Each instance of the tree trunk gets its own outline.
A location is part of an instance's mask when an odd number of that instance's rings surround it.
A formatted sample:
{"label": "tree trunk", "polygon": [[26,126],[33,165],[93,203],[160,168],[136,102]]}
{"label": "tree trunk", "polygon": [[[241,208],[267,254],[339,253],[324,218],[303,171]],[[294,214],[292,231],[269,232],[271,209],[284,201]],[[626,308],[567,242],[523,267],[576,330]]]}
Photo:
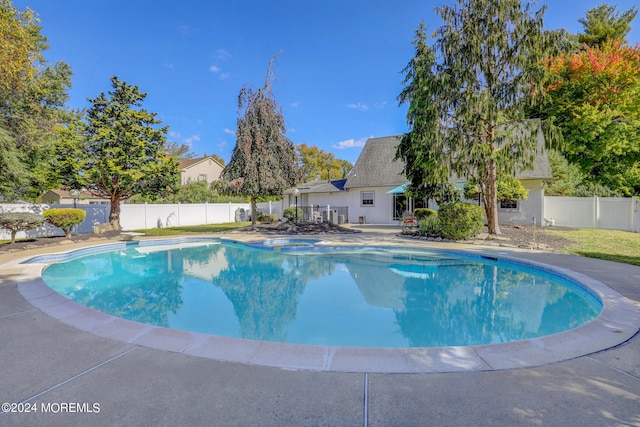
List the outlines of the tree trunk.
{"label": "tree trunk", "polygon": [[110,202],[110,208],[109,221],[112,226],[114,230],[121,230],[120,221],[120,198],[117,196],[112,196]]}
{"label": "tree trunk", "polygon": [[252,230],[255,226],[256,222],[256,214],[257,208],[255,196],[250,198],[251,206],[251,216],[252,226],[251,224]]}
{"label": "tree trunk", "polygon": [[489,160],[489,169],[487,172],[486,190],[484,204],[485,202],[485,210],[487,218],[488,230],[488,234],[497,235],[501,234],[498,220],[497,199],[497,169],[495,160]]}

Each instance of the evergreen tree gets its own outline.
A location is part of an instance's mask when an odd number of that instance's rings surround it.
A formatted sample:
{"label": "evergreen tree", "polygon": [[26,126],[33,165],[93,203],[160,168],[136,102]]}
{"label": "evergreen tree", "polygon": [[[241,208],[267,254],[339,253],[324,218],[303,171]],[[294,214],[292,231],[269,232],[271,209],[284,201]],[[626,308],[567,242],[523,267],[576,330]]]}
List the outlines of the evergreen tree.
{"label": "evergreen tree", "polygon": [[244,86],[240,91],[238,99],[239,116],[237,120],[236,143],[230,161],[222,171],[223,185],[229,191],[250,197],[253,225],[256,220],[256,198],[281,195],[287,189],[296,185],[300,176],[294,144],[286,136],[285,122],[279,105],[271,91],[272,69],[275,57],[269,63],[265,86],[255,91]]}
{"label": "evergreen tree", "polygon": [[89,100],[92,104],[87,113],[87,124],[85,130],[87,162],[84,166],[84,172],[87,179],[87,189],[96,195],[110,200],[111,206],[109,220],[116,229],[120,229],[120,202],[136,194],[160,194],[176,188],[179,178],[179,173],[176,159],[165,156],[165,146],[167,127],[157,128],[161,121],[156,118],[156,113],[151,113],[140,107],[147,94],[141,92],[137,86],[130,85],[115,76],[111,78],[112,90],[106,95],[102,92],[97,98]]}
{"label": "evergreen tree", "polygon": [[631,28],[630,24],[635,18],[638,12],[637,8],[633,7],[621,14],[615,12],[617,7],[601,3],[598,7],[588,10],[585,18],[579,19],[584,28],[584,33],[578,34],[578,41],[592,47],[598,46],[607,41],[618,39],[625,39]]}
{"label": "evergreen tree", "polygon": [[545,80],[546,72],[542,64],[552,40],[560,34],[542,32],[544,8],[532,13],[530,4],[523,6],[519,0],[456,0],[455,5],[436,8],[444,23],[436,32],[434,47],[428,45],[425,27],[421,24],[416,33],[414,44],[416,53],[405,69],[404,89],[398,97],[400,104],[409,104],[407,119],[411,131],[403,136],[396,155],[406,163],[405,173],[415,188],[446,183],[452,173],[469,178],[476,178],[481,190],[488,223],[488,231],[492,234],[500,234],[497,211],[497,170],[513,175],[517,169],[531,167],[535,158],[538,133],[541,123],[525,120],[525,108],[528,103],[537,102]]}

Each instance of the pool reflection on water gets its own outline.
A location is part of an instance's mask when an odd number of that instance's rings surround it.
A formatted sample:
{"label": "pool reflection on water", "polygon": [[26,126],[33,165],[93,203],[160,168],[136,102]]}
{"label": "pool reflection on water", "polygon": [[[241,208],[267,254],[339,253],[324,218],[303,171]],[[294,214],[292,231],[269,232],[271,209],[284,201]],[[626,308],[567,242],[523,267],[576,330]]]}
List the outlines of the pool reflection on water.
{"label": "pool reflection on water", "polygon": [[127,246],[113,251],[86,255],[50,265],[43,273],[43,279],[53,289],[78,303],[117,316],[153,325],[217,335],[257,340],[333,346],[404,347],[464,346],[524,340],[575,328],[597,317],[603,305],[582,287],[554,274],[517,264],[446,252],[383,248],[320,247],[306,241],[294,250],[283,250],[287,244],[255,247],[231,241],[203,241],[186,245]]}

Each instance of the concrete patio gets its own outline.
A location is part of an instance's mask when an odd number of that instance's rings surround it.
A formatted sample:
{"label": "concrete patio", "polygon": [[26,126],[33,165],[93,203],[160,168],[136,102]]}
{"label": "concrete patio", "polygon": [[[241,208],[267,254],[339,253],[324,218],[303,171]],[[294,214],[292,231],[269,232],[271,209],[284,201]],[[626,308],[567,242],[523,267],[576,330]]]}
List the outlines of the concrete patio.
{"label": "concrete patio", "polygon": [[[560,425],[565,426],[640,425],[640,341],[635,330],[629,340],[611,349],[537,367],[463,372],[410,373],[340,372],[286,369],[228,362],[149,347],[136,342],[103,337],[68,325],[46,314],[27,301],[18,290],[22,271],[11,264],[15,259],[55,251],[68,250],[85,244],[0,254],[0,359],[3,369],[0,379],[0,402],[26,402],[13,408],[38,412],[0,414],[0,425],[24,426],[113,425],[229,425],[300,426],[331,425],[341,426],[480,425]],[[440,243],[437,247],[506,252],[511,256],[573,270],[603,283],[634,302],[640,311],[640,268],[591,259],[539,252],[509,250]],[[393,229],[371,227],[359,235],[331,236],[338,241],[356,241],[361,244],[408,245],[407,240],[396,237]],[[410,241],[413,246],[428,247],[434,243]]]}

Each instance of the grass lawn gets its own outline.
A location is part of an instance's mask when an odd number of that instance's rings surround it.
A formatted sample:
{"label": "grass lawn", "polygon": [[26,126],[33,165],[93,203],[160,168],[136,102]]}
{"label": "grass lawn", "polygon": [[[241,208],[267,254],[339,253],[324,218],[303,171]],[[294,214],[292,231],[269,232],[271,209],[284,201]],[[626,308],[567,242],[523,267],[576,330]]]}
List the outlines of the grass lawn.
{"label": "grass lawn", "polygon": [[569,254],[612,261],[640,266],[640,233],[636,233],[613,230],[591,229],[561,230],[545,229],[546,233],[554,234],[572,241],[576,242],[564,251]]}
{"label": "grass lawn", "polygon": [[233,223],[214,224],[194,226],[169,227],[165,228],[158,228],[139,230],[133,230],[136,232],[140,232],[150,236],[166,236],[187,234],[221,232],[227,231],[248,226],[252,223],[250,222],[231,222]]}

